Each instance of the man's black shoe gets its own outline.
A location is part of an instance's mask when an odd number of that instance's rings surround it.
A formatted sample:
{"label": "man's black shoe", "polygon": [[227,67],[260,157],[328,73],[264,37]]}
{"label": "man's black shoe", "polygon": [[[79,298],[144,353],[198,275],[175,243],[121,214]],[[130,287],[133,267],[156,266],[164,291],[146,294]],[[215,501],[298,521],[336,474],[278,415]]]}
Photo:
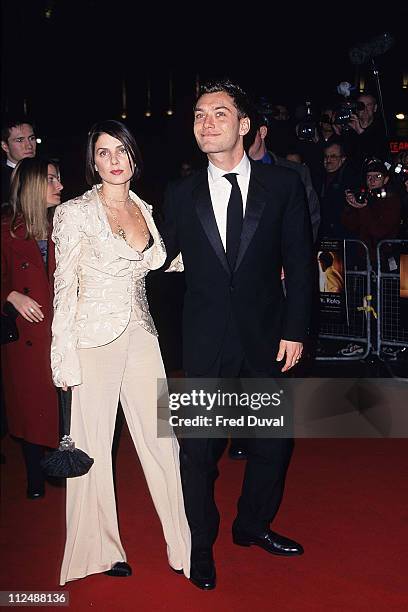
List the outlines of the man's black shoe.
{"label": "man's black shoe", "polygon": [[216,574],[215,567],[211,551],[203,550],[193,554],[191,559],[190,580],[197,587],[204,590],[210,590],[215,588],[216,584]]}
{"label": "man's black shoe", "polygon": [[254,536],[233,528],[233,542],[238,545],[243,546],[248,546],[255,545],[260,547],[272,554],[284,556],[289,556],[302,555],[304,551],[303,547],[298,543],[290,539],[269,530],[269,529]]}
{"label": "man's black shoe", "polygon": [[228,454],[229,458],[235,460],[243,460],[247,459],[247,452],[245,448],[235,447],[231,446],[229,449]]}
{"label": "man's black shoe", "polygon": [[39,499],[44,497],[45,495],[45,488],[43,487],[39,487],[35,488],[28,488],[27,491],[26,495],[28,499]]}
{"label": "man's black shoe", "polygon": [[112,567],[110,570],[104,572],[105,574],[109,576],[120,577],[127,577],[132,575],[132,571],[131,567],[128,563],[124,562],[116,562]]}

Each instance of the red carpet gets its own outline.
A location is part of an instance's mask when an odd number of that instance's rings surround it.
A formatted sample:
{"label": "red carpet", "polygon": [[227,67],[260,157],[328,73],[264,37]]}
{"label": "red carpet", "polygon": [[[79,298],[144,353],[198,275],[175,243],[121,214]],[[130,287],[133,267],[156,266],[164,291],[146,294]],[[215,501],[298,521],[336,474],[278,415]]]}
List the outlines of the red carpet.
{"label": "red carpet", "polygon": [[3,556],[1,582],[1,590],[67,590],[70,596],[70,608],[76,612],[92,608],[97,611],[192,611],[197,612],[262,611],[342,611],[363,612],[400,611],[408,609],[408,445],[406,440],[298,440],[290,469],[284,501],[273,528],[301,542],[306,549],[303,557],[288,559],[272,556],[257,548],[240,548],[231,543],[230,530],[244,465],[223,457],[216,493],[222,517],[220,532],[215,548],[218,582],[216,591],[203,592],[169,570],[160,525],[156,516],[128,433],[124,427],[117,462],[119,511],[122,539],[135,574],[124,580],[97,574],[58,588],[58,577],[64,539],[64,489],[48,486],[45,499],[33,501],[26,499],[22,458],[17,443],[7,437],[2,445],[7,464],[2,465],[2,509],[1,516]]}

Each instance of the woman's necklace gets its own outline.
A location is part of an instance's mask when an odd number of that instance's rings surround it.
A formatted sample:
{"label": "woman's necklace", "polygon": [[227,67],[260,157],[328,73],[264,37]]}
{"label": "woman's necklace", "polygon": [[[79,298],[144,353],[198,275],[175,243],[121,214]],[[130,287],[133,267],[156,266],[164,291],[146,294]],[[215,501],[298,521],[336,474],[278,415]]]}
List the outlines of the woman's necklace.
{"label": "woman's necklace", "polygon": [[[122,203],[129,204],[131,208],[130,208],[137,220],[141,230],[144,237],[148,242],[149,238],[149,233],[147,230],[140,217],[142,216],[137,206],[130,197],[129,195],[125,200],[116,200],[109,197],[109,201],[114,202],[118,202]],[[100,188],[99,192],[103,205],[106,207],[110,214],[117,227],[117,234],[126,242],[131,246],[128,242],[126,238],[126,233],[124,229],[120,224],[117,216],[113,208],[108,205],[105,197],[102,190]]]}

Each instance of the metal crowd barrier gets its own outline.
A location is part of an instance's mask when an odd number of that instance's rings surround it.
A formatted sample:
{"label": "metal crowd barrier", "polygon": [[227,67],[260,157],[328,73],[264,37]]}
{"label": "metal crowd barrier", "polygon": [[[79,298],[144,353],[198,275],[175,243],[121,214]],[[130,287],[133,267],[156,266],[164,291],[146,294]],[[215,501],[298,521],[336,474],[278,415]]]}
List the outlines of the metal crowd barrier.
{"label": "metal crowd barrier", "polygon": [[[400,294],[400,253],[408,254],[408,240],[398,240],[382,240],[377,247],[377,309],[378,315],[376,352],[379,357],[383,357],[383,347],[408,347],[408,297],[402,298]],[[403,313],[403,300],[406,300],[406,309]]]}
{"label": "metal crowd barrier", "polygon": [[368,249],[364,242],[356,239],[346,239],[345,243],[346,253],[346,268],[345,273],[346,279],[347,309],[348,323],[338,322],[320,322],[318,338],[322,340],[338,340],[347,343],[354,342],[363,346],[363,352],[355,355],[342,355],[337,352],[333,355],[325,354],[316,355],[315,360],[329,361],[360,360],[369,355],[371,348],[371,314],[372,310],[370,301],[371,297],[371,279],[372,269]]}

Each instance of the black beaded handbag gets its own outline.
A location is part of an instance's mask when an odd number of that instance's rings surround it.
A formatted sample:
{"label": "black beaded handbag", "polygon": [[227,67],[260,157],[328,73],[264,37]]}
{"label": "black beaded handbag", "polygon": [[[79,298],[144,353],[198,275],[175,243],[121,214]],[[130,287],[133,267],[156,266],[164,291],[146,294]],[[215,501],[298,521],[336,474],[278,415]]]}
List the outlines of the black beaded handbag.
{"label": "black beaded handbag", "polygon": [[94,463],[94,459],[89,457],[85,452],[75,447],[75,444],[70,435],[71,407],[72,397],[72,390],[65,391],[60,391],[60,401],[63,431],[63,435],[58,449],[50,453],[42,460],[41,465],[44,472],[47,476],[59,478],[71,478],[81,476],[87,473]]}

